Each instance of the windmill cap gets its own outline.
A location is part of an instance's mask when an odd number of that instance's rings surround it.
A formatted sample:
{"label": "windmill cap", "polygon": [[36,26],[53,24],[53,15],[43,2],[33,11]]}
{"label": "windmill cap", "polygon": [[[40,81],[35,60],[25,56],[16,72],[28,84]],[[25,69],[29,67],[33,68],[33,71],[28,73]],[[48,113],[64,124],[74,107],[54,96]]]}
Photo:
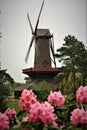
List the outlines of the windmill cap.
{"label": "windmill cap", "polygon": [[37,33],[36,31],[37,37],[44,36],[48,37],[52,36],[49,30],[50,29],[37,29]]}

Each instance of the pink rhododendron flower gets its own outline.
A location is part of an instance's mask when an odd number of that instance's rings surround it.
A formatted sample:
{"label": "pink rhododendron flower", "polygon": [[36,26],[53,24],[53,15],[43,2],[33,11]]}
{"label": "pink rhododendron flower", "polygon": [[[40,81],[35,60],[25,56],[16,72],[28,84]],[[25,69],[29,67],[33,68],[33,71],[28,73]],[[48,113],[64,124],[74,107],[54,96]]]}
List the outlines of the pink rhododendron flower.
{"label": "pink rhododendron flower", "polygon": [[70,117],[71,124],[78,125],[79,123],[82,124],[87,124],[87,112],[83,109],[81,109],[77,108],[73,110],[71,114],[72,114]]}
{"label": "pink rhododendron flower", "polygon": [[4,114],[0,112],[0,130],[4,130],[9,129],[9,121],[8,117]]}
{"label": "pink rhododendron flower", "polygon": [[28,122],[29,120],[28,116],[24,117],[23,116],[22,122]]}
{"label": "pink rhododendron flower", "polygon": [[19,105],[21,109],[21,110],[25,110],[29,111],[30,107],[30,105],[36,102],[37,101],[36,96],[33,92],[32,90],[28,90],[24,89],[19,100]]}
{"label": "pink rhododendron flower", "polygon": [[48,102],[55,106],[62,107],[63,106],[65,102],[65,98],[64,97],[59,90],[57,93],[56,91],[52,92],[51,90],[49,97],[48,95]]}
{"label": "pink rhododendron flower", "polygon": [[55,121],[57,118],[55,114],[54,113],[54,109],[53,105],[52,107],[50,103],[46,102],[45,102],[41,104],[40,109],[40,113],[41,111],[40,117],[39,117],[44,124],[45,126],[50,125],[58,126],[57,125],[57,123]]}
{"label": "pink rhododendron flower", "polygon": [[63,125],[58,126],[62,129],[66,126],[63,124]]}
{"label": "pink rhododendron flower", "polygon": [[83,87],[84,86],[80,86],[76,92],[76,101],[80,103],[87,103],[87,86]]}
{"label": "pink rhododendron flower", "polygon": [[41,113],[40,110],[41,109],[40,106],[41,104],[39,102],[35,102],[37,103],[32,104],[29,112],[30,113],[28,117],[29,117],[29,121],[35,123],[37,123],[39,121],[39,117]]}
{"label": "pink rhododendron flower", "polygon": [[33,104],[32,103],[28,116],[24,119],[22,120],[25,121],[27,119],[29,122],[36,123],[40,121],[46,126],[48,125],[52,125],[57,126],[57,123],[55,121],[57,117],[56,117],[54,113],[54,109],[52,105],[51,107],[51,104],[47,102],[41,103],[37,102]]}
{"label": "pink rhododendron flower", "polygon": [[13,109],[8,108],[5,112],[5,113],[8,117],[10,121],[15,119],[16,114],[17,114],[15,110]]}

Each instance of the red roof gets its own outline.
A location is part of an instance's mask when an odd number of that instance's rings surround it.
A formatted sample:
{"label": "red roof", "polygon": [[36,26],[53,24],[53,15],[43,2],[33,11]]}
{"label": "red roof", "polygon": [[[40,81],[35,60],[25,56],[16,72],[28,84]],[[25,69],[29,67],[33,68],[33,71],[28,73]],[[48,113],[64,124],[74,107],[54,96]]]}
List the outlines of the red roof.
{"label": "red roof", "polygon": [[47,78],[47,77],[51,78],[55,77],[59,72],[60,74],[61,69],[59,68],[26,68],[28,69],[23,69],[23,73],[27,74],[28,75],[32,78]]}
{"label": "red roof", "polygon": [[56,72],[60,72],[61,69],[59,68],[26,68],[28,69],[23,69],[23,73],[27,74],[28,73],[32,73],[34,72],[39,73],[43,73],[41,72],[45,73]]}

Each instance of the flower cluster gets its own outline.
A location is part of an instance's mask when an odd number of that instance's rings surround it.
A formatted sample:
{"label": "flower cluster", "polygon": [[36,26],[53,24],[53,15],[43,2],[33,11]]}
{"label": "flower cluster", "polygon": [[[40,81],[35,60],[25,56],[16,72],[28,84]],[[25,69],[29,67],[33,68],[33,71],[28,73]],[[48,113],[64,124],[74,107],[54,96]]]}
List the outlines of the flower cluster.
{"label": "flower cluster", "polygon": [[27,122],[36,123],[40,121],[44,124],[44,126],[50,125],[57,126],[56,120],[57,118],[55,114],[54,113],[54,107],[52,105],[61,107],[62,106],[64,105],[65,99],[63,95],[62,95],[60,91],[56,92],[52,92],[52,90],[50,94],[48,97],[48,103],[47,101],[43,103],[39,103],[36,98],[36,97],[32,91],[33,90],[24,90],[22,93],[19,101],[19,105],[22,110],[26,110],[30,113],[25,117],[23,118],[22,122]]}
{"label": "flower cluster", "polygon": [[57,117],[56,116],[54,113],[54,108],[55,107],[51,106],[51,104],[47,102],[41,103],[37,102],[33,104],[32,104],[28,115],[23,119],[23,122],[30,121],[28,122],[36,123],[40,121],[44,124],[44,126],[50,125],[57,126],[57,123],[55,121]]}
{"label": "flower cluster", "polygon": [[30,107],[30,105],[36,102],[37,101],[36,96],[33,92],[32,90],[28,90],[24,89],[19,100],[19,108],[20,106],[21,110],[25,110],[29,111]]}
{"label": "flower cluster", "polygon": [[15,110],[13,109],[7,108],[9,109],[6,109],[5,113],[8,117],[10,121],[14,120],[16,115],[17,114]]}
{"label": "flower cluster", "polygon": [[49,97],[48,95],[48,102],[55,106],[62,107],[63,106],[65,102],[65,98],[64,97],[59,90],[57,93],[56,91],[52,92],[51,90]]}
{"label": "flower cluster", "polygon": [[39,102],[35,102],[37,103],[32,104],[30,110],[29,109],[29,113],[24,119],[23,117],[23,122],[29,121],[30,122],[37,123],[39,120],[39,115],[40,111],[39,113],[40,109],[40,103]]}
{"label": "flower cluster", "polygon": [[0,130],[6,130],[10,128],[10,125],[11,121],[15,120],[16,117],[15,117],[17,113],[16,112],[14,109],[11,109],[9,108],[3,113],[0,112]]}
{"label": "flower cluster", "polygon": [[83,87],[84,86],[80,86],[77,91],[76,94],[76,101],[80,103],[87,103],[87,86]]}
{"label": "flower cluster", "polygon": [[41,114],[40,118],[46,127],[46,125],[52,125],[56,126],[57,125],[55,121],[57,118],[55,114],[54,113],[54,109],[53,105],[52,107],[50,103],[46,102],[45,102],[41,104],[40,109],[40,114],[41,112],[40,116]]}
{"label": "flower cluster", "polygon": [[81,124],[87,124],[87,111],[86,111],[83,109],[82,109],[77,108],[73,110],[71,114],[72,114],[70,118],[72,124],[77,125],[80,123]]}
{"label": "flower cluster", "polygon": [[0,130],[10,129],[9,128],[9,119],[7,115],[6,117],[6,114],[0,112]]}
{"label": "flower cluster", "polygon": [[[19,100],[19,105],[21,110],[26,110],[28,114],[27,115],[27,116],[22,119],[22,121],[15,122],[17,121],[16,114],[17,114],[15,110],[13,109],[9,109],[9,108],[3,113],[0,112],[0,130],[6,130],[10,128],[14,128],[21,127],[25,129],[29,128],[29,129],[33,128],[37,129],[35,128],[47,127],[47,129],[50,129],[50,125],[52,128],[52,126],[56,128],[60,127],[62,129],[68,127],[64,125],[67,124],[66,121],[62,122],[58,121],[58,117],[61,115],[58,115],[58,114],[60,111],[58,110],[61,110],[62,120],[63,118],[65,119],[63,110],[67,110],[66,109],[68,110],[66,106],[64,108],[54,109],[57,107],[63,107],[63,106],[65,102],[65,98],[60,91],[51,91],[50,94],[45,102],[41,103],[37,101],[37,97],[33,92],[32,90],[27,90],[25,89],[22,93]],[[70,119],[72,126],[71,126],[73,129],[73,125],[76,125],[76,127],[80,126],[77,124],[81,124],[85,126],[86,126],[85,128],[87,128],[87,111],[86,112],[85,105],[87,108],[86,104],[83,105],[82,103],[87,103],[87,86],[83,87],[84,86],[80,86],[77,91],[76,94],[76,101],[81,104],[78,105],[82,105],[78,108],[74,109],[71,113]],[[12,125],[13,122],[16,127],[13,127],[13,123]],[[29,126],[27,128],[27,122]],[[16,124],[17,122],[18,124],[18,125]],[[70,113],[70,110],[69,111]],[[57,113],[57,116],[56,115]]]}
{"label": "flower cluster", "polygon": [[[72,111],[71,113],[72,115],[70,117],[71,124],[75,125],[82,124],[87,124],[87,110],[86,112],[83,108],[83,105],[81,105],[82,109],[77,108]],[[83,87],[84,86],[80,86],[76,92],[76,101],[81,104],[86,103],[87,103],[87,86]]]}

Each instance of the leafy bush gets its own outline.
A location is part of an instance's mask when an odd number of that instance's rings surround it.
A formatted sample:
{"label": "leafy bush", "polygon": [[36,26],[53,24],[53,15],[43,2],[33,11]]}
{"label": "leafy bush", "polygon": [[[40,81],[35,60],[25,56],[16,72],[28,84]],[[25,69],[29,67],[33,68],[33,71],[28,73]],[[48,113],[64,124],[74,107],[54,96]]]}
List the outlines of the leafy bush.
{"label": "leafy bush", "polygon": [[48,83],[45,81],[41,81],[38,85],[35,90],[35,94],[36,94],[38,99],[40,102],[45,101],[50,93],[50,91],[55,89],[55,88],[52,84]]}

